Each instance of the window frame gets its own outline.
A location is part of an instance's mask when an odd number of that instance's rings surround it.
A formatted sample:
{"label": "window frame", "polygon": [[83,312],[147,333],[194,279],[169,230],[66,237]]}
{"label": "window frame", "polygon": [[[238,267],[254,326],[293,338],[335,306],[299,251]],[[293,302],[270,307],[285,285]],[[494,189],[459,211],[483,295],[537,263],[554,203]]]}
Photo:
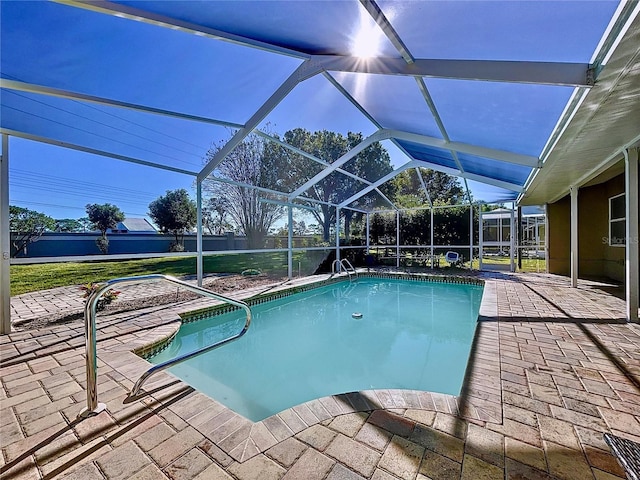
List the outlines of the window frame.
{"label": "window frame", "polygon": [[[625,238],[626,234],[626,201],[625,192],[608,198],[609,203],[608,234],[608,246],[613,247],[626,247],[626,242]],[[620,197],[623,197],[625,202],[625,210],[623,216],[621,217],[612,218],[612,204],[613,200]],[[624,241],[621,243],[612,243],[612,239],[614,238],[612,234],[612,223],[623,223],[625,230],[625,235],[622,237]]]}

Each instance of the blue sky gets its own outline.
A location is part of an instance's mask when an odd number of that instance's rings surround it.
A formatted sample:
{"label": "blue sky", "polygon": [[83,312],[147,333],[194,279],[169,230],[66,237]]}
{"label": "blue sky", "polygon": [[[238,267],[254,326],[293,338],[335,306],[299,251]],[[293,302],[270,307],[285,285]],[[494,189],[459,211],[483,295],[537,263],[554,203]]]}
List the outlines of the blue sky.
{"label": "blue sky", "polygon": [[[244,123],[301,62],[297,59],[51,2],[5,2],[0,2],[2,29],[2,77],[236,123]],[[414,17],[404,12],[405,4],[381,1],[381,5],[418,56],[428,57],[518,59],[557,61],[587,61],[617,4],[613,1],[593,2],[488,2],[481,8],[477,2],[433,2],[420,4],[441,21],[430,28],[417,28]],[[2,90],[2,126],[192,171],[199,171],[209,146],[229,137],[229,128],[35,94]],[[115,203],[130,217],[145,216],[148,203],[171,189],[184,188],[193,193],[193,177],[13,137],[10,143],[10,203],[46,213],[55,218],[83,217],[86,203]],[[572,89],[428,79],[427,84],[448,127],[457,140],[538,155]],[[303,82],[261,123],[281,135],[291,128],[372,134],[376,128],[324,76],[317,76]],[[280,41],[288,35],[294,44],[305,45],[305,36],[312,32],[309,42],[326,41],[338,50],[349,37],[336,32],[358,23],[349,15],[358,15],[359,8],[337,2],[296,2],[281,2],[268,6],[274,22],[267,22],[266,34]],[[416,94],[413,78],[372,76],[365,85],[356,74],[334,74],[359,101],[385,123],[388,112],[398,109],[397,124],[419,133],[439,135],[426,106]],[[265,13],[263,2],[246,2],[241,21],[233,16],[234,2],[220,2],[208,20],[234,22],[248,33],[259,33]],[[168,9],[183,4],[185,18],[199,16],[195,4],[165,2],[155,7]],[[492,188],[469,182],[476,198],[490,198]],[[395,166],[409,160],[392,145],[388,148]],[[278,19],[292,17],[294,28],[278,31]],[[334,20],[316,22],[326,13],[332,13]],[[454,23],[465,35],[445,27]],[[535,29],[544,19],[545,31]],[[490,36],[482,35],[489,27],[494,33]],[[395,90],[395,96],[380,95]]]}

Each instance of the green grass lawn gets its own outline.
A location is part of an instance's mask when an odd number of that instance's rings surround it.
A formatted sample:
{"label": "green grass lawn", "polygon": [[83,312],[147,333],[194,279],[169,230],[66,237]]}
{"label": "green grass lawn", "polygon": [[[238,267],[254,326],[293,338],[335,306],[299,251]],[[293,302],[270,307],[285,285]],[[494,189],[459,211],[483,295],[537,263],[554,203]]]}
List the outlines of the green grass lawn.
{"label": "green grass lawn", "polygon": [[[85,284],[91,282],[102,282],[110,279],[156,273],[178,276],[196,274],[196,256],[192,257],[172,257],[119,261],[86,262],[20,265],[10,266],[11,295],[15,295],[62,286]],[[266,252],[264,253],[219,255],[205,256],[203,260],[205,273],[240,273],[247,269],[258,269],[267,274],[275,276],[287,276],[287,252]],[[303,275],[312,274],[325,255],[325,251],[294,252],[294,275],[298,273],[298,267]]]}
{"label": "green grass lawn", "polygon": [[[546,272],[546,259],[536,259],[522,258],[522,268],[517,268],[517,271],[524,272]],[[493,265],[508,266],[510,261],[510,257],[491,257],[483,257],[483,268],[490,268],[493,263]],[[478,268],[478,263],[477,259],[474,259],[473,268]],[[517,258],[516,260],[516,266],[517,264]]]}

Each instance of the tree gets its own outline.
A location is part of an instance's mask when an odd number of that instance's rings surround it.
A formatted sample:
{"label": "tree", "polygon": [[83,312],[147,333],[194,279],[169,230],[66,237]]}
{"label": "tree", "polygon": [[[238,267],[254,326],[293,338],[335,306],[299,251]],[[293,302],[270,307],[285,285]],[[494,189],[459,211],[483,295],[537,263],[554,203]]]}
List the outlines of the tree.
{"label": "tree", "polygon": [[202,209],[202,222],[203,228],[211,235],[222,235],[229,231],[233,231],[233,226],[229,221],[228,214],[227,216],[228,204],[224,198],[211,198],[206,201],[206,205]]}
{"label": "tree", "polygon": [[99,230],[101,232],[101,236],[96,240],[96,244],[103,254],[107,254],[109,242],[107,238],[107,230],[115,228],[117,224],[125,219],[125,215],[117,206],[108,203],[104,204],[86,204],[86,213],[92,225],[92,228]]}
{"label": "tree", "polygon": [[90,221],[88,217],[83,217],[78,219],[79,225],[80,223],[82,230],[80,230],[84,233],[85,233],[91,230],[92,226],[92,222]]}
{"label": "tree", "polygon": [[55,228],[55,220],[45,214],[24,208],[15,206],[9,206],[9,223],[10,231],[13,235],[11,255],[13,257],[17,256],[29,243],[34,242],[39,239],[44,232]]}
{"label": "tree", "polygon": [[[461,203],[465,200],[465,193],[457,177],[427,168],[419,168],[423,179],[430,199],[436,205],[453,205]],[[428,202],[427,196],[418,177],[414,169],[410,169],[400,173],[391,182],[395,188],[395,195],[394,200],[399,207],[408,208],[423,206]]]}
{"label": "tree", "polygon": [[[299,221],[299,222],[294,219],[292,223],[292,232],[294,236],[302,236],[307,235],[311,233],[304,220]],[[278,229],[272,233],[276,236],[288,236],[289,225],[290,224],[286,223]]]}
{"label": "tree", "polygon": [[184,251],[183,237],[185,233],[195,227],[197,220],[197,214],[195,202],[189,198],[188,192],[184,189],[180,189],[173,191],[167,191],[165,195],[160,197],[149,204],[149,215],[163,233],[172,233],[175,237],[175,242],[171,247],[171,251]]}
{"label": "tree", "polygon": [[[329,163],[333,162],[362,142],[363,138],[361,133],[348,132],[346,137],[339,133],[324,130],[311,133],[301,127],[285,133],[284,139],[288,144],[301,149]],[[368,181],[374,181],[393,170],[388,152],[380,143],[376,142],[369,146],[344,165],[344,169]],[[304,194],[310,198],[334,204],[342,202],[366,186],[351,177],[338,173],[333,173],[318,182]],[[290,161],[286,179],[288,184],[296,187],[305,183],[321,170],[322,166],[317,164],[309,165],[309,161],[298,154],[289,153]],[[321,203],[318,210],[312,213],[322,228],[324,241],[329,241],[330,231],[336,220],[336,208]],[[349,224],[355,212],[344,209],[346,227],[344,231],[349,231]],[[366,208],[372,200],[371,195],[359,201],[359,206]],[[393,186],[382,187],[388,192]]]}
{"label": "tree", "polygon": [[56,219],[55,222],[55,228],[54,228],[56,232],[75,233],[83,232],[85,230],[83,224],[79,220],[73,219]]}
{"label": "tree", "polygon": [[[223,202],[230,220],[241,234],[246,235],[248,248],[253,249],[262,247],[265,237],[274,223],[284,215],[282,206],[261,202],[261,198],[271,198],[269,194],[239,184],[275,189],[279,189],[280,176],[287,173],[286,157],[277,153],[282,148],[272,143],[255,134],[249,134],[217,167],[214,178],[203,181],[203,191],[213,199],[214,205]],[[209,151],[206,158],[207,162],[224,146],[224,142],[220,142]],[[236,183],[225,183],[226,179]]]}

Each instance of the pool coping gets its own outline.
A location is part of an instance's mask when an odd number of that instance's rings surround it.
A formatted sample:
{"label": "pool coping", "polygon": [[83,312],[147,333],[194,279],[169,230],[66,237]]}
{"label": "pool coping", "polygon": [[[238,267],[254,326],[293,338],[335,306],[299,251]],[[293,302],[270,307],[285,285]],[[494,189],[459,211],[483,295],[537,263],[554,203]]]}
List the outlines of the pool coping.
{"label": "pool coping", "polygon": [[[239,462],[243,462],[307,428],[339,415],[383,409],[388,410],[406,410],[405,416],[418,419],[421,411],[439,412],[456,415],[478,423],[502,423],[502,401],[483,393],[495,380],[500,381],[499,352],[495,359],[484,359],[468,363],[463,383],[463,390],[459,396],[413,390],[379,389],[345,393],[312,400],[287,409],[258,422],[253,422],[196,389],[189,402],[168,407],[225,453]],[[115,344],[98,352],[99,360],[120,374],[125,385],[130,387],[137,378],[152,365],[139,355],[149,355],[161,345],[166,344],[176,335],[185,317],[194,312],[198,315],[210,314],[211,309],[222,312],[229,309],[220,304],[179,313],[172,310],[153,313],[165,323],[162,329],[139,338],[133,343]],[[456,276],[378,272],[359,272],[365,278],[411,279],[415,281],[430,281],[484,285],[477,326],[469,357],[485,343],[494,346],[498,344],[498,328],[489,320],[498,320],[496,284],[490,279],[467,276]],[[245,299],[250,305],[257,304],[305,291],[348,280],[348,275],[321,276],[302,284],[288,284]],[[151,392],[141,400],[146,403],[160,402],[173,392],[192,387],[165,370],[154,376],[146,385],[145,391]]]}

